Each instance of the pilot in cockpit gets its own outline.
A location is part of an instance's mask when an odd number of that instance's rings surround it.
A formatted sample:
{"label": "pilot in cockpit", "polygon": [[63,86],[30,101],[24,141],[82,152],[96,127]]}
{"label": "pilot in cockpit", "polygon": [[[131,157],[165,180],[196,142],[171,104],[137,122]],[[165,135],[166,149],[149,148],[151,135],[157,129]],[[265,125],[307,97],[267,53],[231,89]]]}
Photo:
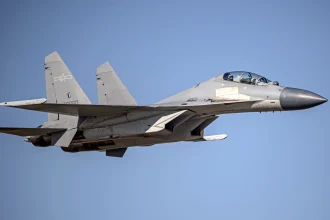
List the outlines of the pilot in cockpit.
{"label": "pilot in cockpit", "polygon": [[268,83],[266,79],[264,77],[260,77],[256,82],[256,85],[266,85]]}
{"label": "pilot in cockpit", "polygon": [[[262,76],[259,75],[254,73],[241,71],[235,71],[231,72],[228,72],[223,75],[223,79],[226,80],[233,82],[260,86],[265,85],[269,85],[271,81]],[[279,85],[278,82],[274,82],[271,84],[275,85]]]}

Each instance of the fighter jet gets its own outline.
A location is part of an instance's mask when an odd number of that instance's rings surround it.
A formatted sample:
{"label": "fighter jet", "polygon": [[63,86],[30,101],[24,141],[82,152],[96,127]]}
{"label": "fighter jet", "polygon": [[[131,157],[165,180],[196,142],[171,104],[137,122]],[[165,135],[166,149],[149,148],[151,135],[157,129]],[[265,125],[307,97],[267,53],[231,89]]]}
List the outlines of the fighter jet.
{"label": "fighter jet", "polygon": [[97,68],[96,77],[98,92],[98,105],[92,104],[58,53],[54,52],[45,57],[44,67],[46,82],[46,94],[47,98],[31,100],[8,102],[0,103],[3,106],[48,113],[48,121],[36,128],[14,128],[4,127],[0,128],[0,132],[25,137],[25,142],[31,142],[34,146],[41,147],[58,146],[65,152],[83,152],[96,151],[105,152],[106,156],[123,157],[128,147],[137,146],[151,146],[157,144],[185,141],[196,142],[202,141],[223,140],[228,136],[224,134],[209,136],[204,136],[204,130],[222,114],[253,112],[265,112],[286,111],[307,109],[325,103],[327,99],[310,91],[294,88],[280,86],[277,81],[272,81],[260,75],[245,71],[236,71],[223,73],[170,97],[151,105],[138,105],[118,76],[108,62],[103,64]]}

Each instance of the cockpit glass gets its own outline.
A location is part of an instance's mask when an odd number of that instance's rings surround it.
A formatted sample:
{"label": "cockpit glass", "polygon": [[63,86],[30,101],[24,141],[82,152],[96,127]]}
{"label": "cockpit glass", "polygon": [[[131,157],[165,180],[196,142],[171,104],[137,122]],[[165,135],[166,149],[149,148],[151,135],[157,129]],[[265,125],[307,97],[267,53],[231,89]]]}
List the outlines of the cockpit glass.
{"label": "cockpit glass", "polygon": [[262,76],[259,75],[254,73],[241,71],[236,71],[232,72],[228,72],[223,75],[223,79],[228,81],[232,81],[234,82],[247,84],[256,85],[265,85],[269,83],[271,81]]}
{"label": "cockpit glass", "polygon": [[228,72],[230,73],[225,73],[223,79],[225,80],[238,82],[239,78],[242,73],[243,72]]}

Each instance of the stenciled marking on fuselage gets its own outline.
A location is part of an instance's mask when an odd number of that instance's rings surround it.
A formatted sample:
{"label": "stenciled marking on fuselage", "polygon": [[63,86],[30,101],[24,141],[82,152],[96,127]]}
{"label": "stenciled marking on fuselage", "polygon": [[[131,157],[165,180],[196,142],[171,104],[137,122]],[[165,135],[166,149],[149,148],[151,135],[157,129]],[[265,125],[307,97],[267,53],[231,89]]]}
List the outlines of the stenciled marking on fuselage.
{"label": "stenciled marking on fuselage", "polygon": [[216,99],[221,100],[238,100],[238,87],[227,87],[225,88],[220,88],[216,89]]}
{"label": "stenciled marking on fuselage", "polygon": [[78,104],[78,100],[74,100],[74,101],[63,102],[63,104]]}
{"label": "stenciled marking on fuselage", "polygon": [[73,76],[71,75],[65,75],[63,72],[62,75],[58,77],[54,77],[54,80],[55,82],[58,81],[62,82],[68,80],[73,79]]}
{"label": "stenciled marking on fuselage", "polygon": [[216,98],[214,99],[221,101],[234,101],[243,100],[247,101],[250,100],[251,97],[244,94],[239,93],[239,91],[238,87],[227,87],[225,88],[220,88],[216,89]]}

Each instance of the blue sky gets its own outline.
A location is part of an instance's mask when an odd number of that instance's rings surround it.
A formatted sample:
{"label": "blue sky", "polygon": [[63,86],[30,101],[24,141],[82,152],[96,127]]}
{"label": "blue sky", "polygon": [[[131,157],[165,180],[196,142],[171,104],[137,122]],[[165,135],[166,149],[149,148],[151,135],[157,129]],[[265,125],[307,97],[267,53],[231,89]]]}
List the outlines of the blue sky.
{"label": "blue sky", "polygon": [[[207,134],[227,133],[229,138],[220,142],[164,144],[148,148],[131,148],[123,159],[109,158],[100,152],[68,154],[55,147],[47,148],[37,148],[25,142],[19,137],[0,134],[0,171],[1,219],[221,219],[300,219],[330,219],[330,183],[329,138],[330,108],[327,104],[303,111],[275,113],[223,115],[206,130]],[[330,1],[143,1],[82,1],[78,3],[37,1],[28,2],[3,1],[0,8],[0,71],[1,75],[0,101],[32,99],[45,97],[45,87],[43,67],[44,57],[55,50],[59,52],[92,102],[97,103],[96,81],[95,77],[96,67],[106,61],[110,62],[139,104],[150,104],[188,88],[217,74],[232,70],[246,70],[260,74],[270,79],[279,81],[281,85],[307,89],[329,98],[330,40]],[[1,108],[0,113],[0,126],[36,127],[47,120],[47,114]]]}

